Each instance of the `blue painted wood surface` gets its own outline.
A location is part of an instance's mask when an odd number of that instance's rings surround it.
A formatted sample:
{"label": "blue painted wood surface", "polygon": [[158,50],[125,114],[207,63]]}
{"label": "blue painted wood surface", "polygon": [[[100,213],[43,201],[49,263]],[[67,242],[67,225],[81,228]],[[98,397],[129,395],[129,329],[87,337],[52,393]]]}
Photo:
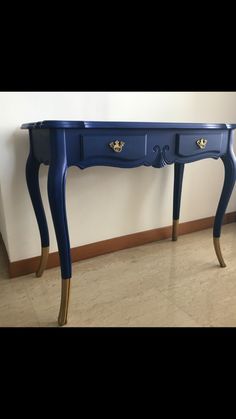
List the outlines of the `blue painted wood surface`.
{"label": "blue painted wood surface", "polygon": [[[225,179],[222,193],[217,210],[214,227],[214,237],[220,237],[222,220],[234,186],[236,177],[236,164],[233,149],[233,131],[236,127],[236,124],[149,123],[113,122],[56,121],[41,121],[21,125],[23,129],[28,129],[30,134],[30,152],[27,164],[26,173],[29,191],[35,212],[43,246],[48,246],[49,242],[47,224],[42,204],[38,182],[38,173],[40,164],[50,165],[48,179],[48,195],[60,256],[62,279],[71,278],[71,267],[69,235],[67,222],[65,196],[66,175],[68,167],[75,165],[82,169],[94,166],[109,166],[129,169],[143,165],[161,168],[169,164],[175,164],[174,202],[173,211],[174,220],[179,218],[184,165],[190,163],[208,158],[222,159],[225,170]],[[122,141],[124,145],[121,152],[117,153],[111,148],[110,144],[115,141]],[[208,140],[205,149],[200,149],[196,142],[202,138]]]}
{"label": "blue painted wood surface", "polygon": [[22,124],[21,128],[24,129],[43,128],[41,129],[54,128],[84,128],[95,129],[100,128],[111,129],[115,128],[122,129],[126,128],[135,129],[135,128],[142,129],[152,128],[163,129],[236,129],[236,124],[230,124],[208,123],[175,123],[163,122],[159,123],[155,122],[131,122],[97,121],[73,121],[51,120],[44,121],[34,122]]}

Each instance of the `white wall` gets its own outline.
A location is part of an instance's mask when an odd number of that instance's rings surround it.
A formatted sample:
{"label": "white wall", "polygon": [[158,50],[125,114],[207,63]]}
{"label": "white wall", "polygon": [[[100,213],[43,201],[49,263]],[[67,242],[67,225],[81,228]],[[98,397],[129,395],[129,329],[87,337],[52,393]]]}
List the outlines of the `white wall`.
{"label": "white wall", "polygon": [[[108,92],[0,92],[0,205],[0,226],[11,262],[40,255],[40,239],[25,180],[25,165],[28,153],[28,132],[19,129],[22,123],[47,119],[132,121],[187,122],[236,122],[236,93],[230,92],[222,93],[180,92],[152,92],[148,93]],[[143,167],[130,170],[124,169],[97,167],[82,170],[70,167],[67,180],[67,209],[71,243],[71,247],[132,233],[170,225],[172,220],[173,165],[160,170]],[[181,221],[189,221],[214,215],[223,183],[223,167],[221,161],[207,160],[186,165],[183,193]],[[56,251],[57,247],[50,214],[46,191],[47,173],[48,169],[44,165],[40,170],[40,180],[49,226],[51,242],[50,251]],[[236,211],[236,191],[234,191],[227,212]]]}

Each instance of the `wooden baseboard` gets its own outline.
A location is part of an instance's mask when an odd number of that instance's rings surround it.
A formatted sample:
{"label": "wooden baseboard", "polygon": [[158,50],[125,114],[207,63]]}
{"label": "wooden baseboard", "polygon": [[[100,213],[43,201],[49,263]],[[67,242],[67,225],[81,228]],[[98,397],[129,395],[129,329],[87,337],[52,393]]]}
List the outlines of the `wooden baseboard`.
{"label": "wooden baseboard", "polygon": [[[172,226],[169,226],[155,229],[114,238],[73,248],[71,250],[71,254],[72,262],[75,262],[108,253],[149,243],[152,242],[170,238],[172,234]],[[40,257],[33,257],[33,258],[12,262],[8,261],[8,267],[9,275],[11,278],[29,274],[36,272],[39,263]],[[213,227],[214,217],[209,217],[179,224],[179,235],[191,233]],[[57,251],[49,254],[47,269],[59,266],[59,255]],[[236,212],[225,214],[223,224],[226,224],[236,222]]]}

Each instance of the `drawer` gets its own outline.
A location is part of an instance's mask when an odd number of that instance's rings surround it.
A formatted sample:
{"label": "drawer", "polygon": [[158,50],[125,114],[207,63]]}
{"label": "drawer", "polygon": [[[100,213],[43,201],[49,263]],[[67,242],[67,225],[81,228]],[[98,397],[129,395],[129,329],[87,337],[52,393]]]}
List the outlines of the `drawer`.
{"label": "drawer", "polygon": [[222,148],[223,140],[228,133],[223,132],[213,133],[205,132],[201,132],[197,134],[178,134],[176,144],[176,153],[180,156],[189,157],[201,154],[205,154],[209,153],[217,155],[221,153]]}
{"label": "drawer", "polygon": [[87,160],[91,159],[100,160],[105,160],[109,159],[114,160],[126,160],[130,161],[139,160],[145,157],[147,153],[147,134],[141,134],[113,135],[97,134],[95,135],[85,135],[81,136],[81,154],[82,160]]}

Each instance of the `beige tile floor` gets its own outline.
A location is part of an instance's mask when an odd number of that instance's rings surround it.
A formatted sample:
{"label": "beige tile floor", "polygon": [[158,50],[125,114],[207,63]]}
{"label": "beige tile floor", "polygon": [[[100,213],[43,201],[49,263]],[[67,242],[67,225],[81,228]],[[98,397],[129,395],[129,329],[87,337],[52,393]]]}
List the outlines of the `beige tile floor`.
{"label": "beige tile floor", "polygon": [[[68,327],[206,327],[236,327],[236,223],[223,226],[221,244],[227,267],[223,269],[219,267],[213,248],[211,229],[179,237],[178,243],[167,240],[117,252],[73,264],[73,274],[69,315]],[[60,273],[59,268],[47,270],[42,278],[37,278],[32,275],[12,279],[8,278],[1,247],[0,249],[0,327],[57,327],[57,320],[60,298]]]}

